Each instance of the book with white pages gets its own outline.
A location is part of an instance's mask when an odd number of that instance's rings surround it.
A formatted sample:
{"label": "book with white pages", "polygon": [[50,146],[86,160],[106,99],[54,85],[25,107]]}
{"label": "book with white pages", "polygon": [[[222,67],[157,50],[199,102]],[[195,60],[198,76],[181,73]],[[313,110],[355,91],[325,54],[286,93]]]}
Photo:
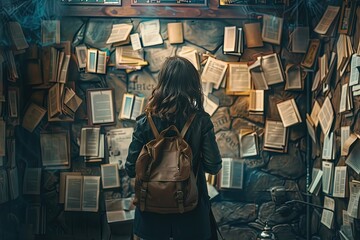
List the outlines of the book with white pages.
{"label": "book with white pages", "polygon": [[313,168],[312,175],[312,180],[308,188],[308,192],[312,194],[318,195],[320,189],[321,183],[323,172],[322,170],[317,168]]}
{"label": "book with white pages", "polygon": [[193,64],[196,69],[196,70],[200,70],[200,65],[199,54],[197,50],[191,47],[185,46],[184,45],[178,53],[177,51],[177,55],[180,57],[186,58],[188,60]]}
{"label": "book with white pages", "polygon": [[223,164],[220,175],[220,188],[227,189],[242,189],[243,187],[244,162],[242,160],[230,158],[222,158],[222,162]]}
{"label": "book with white pages", "polygon": [[347,211],[348,215],[353,218],[358,219],[360,218],[360,205],[359,207],[360,199],[360,182],[355,180],[353,180],[349,182],[349,190],[350,194]]}
{"label": "book with white pages", "polygon": [[324,136],[323,146],[322,153],[322,159],[331,160],[332,160],[335,158],[336,150],[335,146],[336,144],[334,138],[334,134],[333,132],[329,132],[326,136]]}
{"label": "book with white pages", "polygon": [[228,66],[227,62],[216,59],[212,57],[209,57],[202,72],[201,76],[201,80],[204,82],[209,82],[214,84],[214,86],[213,87],[218,90],[222,82],[225,77],[225,74]]}
{"label": "book with white pages", "polygon": [[250,91],[249,100],[249,113],[252,114],[263,114],[264,112],[264,90],[252,90]]}
{"label": "book with white pages", "polygon": [[118,170],[118,164],[114,163],[115,164],[102,164],[101,167],[101,172],[102,188],[104,189],[120,187],[120,180]]}
{"label": "book with white pages", "polygon": [[247,95],[251,89],[251,77],[247,63],[248,62],[229,62],[228,64],[226,88],[226,94],[231,95],[240,95],[245,94]]}
{"label": "book with white pages", "polygon": [[341,140],[341,146],[340,148],[341,156],[346,156],[346,154],[344,150],[345,145],[346,141],[350,136],[350,126],[342,126],[340,130]]}
{"label": "book with white pages", "polygon": [[333,189],[333,185],[334,167],[334,163],[332,162],[326,161],[322,161],[322,169],[323,173],[322,182],[322,189],[323,193],[327,194],[331,194]]}
{"label": "book with white pages", "polygon": [[318,23],[314,30],[316,33],[324,35],[327,34],[328,31],[331,25],[332,25],[340,10],[340,6],[334,6],[328,5],[326,10],[321,19]]}
{"label": "book with white pages", "polygon": [[348,196],[348,183],[347,170],[347,166],[336,166],[335,169],[334,177],[333,192],[333,197],[344,198]]}
{"label": "book with white pages", "polygon": [[204,95],[204,100],[203,105],[205,112],[206,112],[211,116],[213,115],[218,108],[219,106],[219,102],[217,101],[212,100],[214,99],[207,97],[209,96]]}
{"label": "book with white pages", "polygon": [[268,90],[269,88],[268,84],[265,78],[264,73],[262,69],[261,62],[261,57],[258,57],[256,61],[249,65],[249,69],[248,67],[250,73],[252,84],[254,85],[254,89],[259,90]]}
{"label": "book with white pages", "polygon": [[241,158],[246,157],[254,156],[258,155],[259,151],[258,148],[258,138],[257,133],[249,129],[241,129],[239,136],[240,154]]}
{"label": "book with white pages", "polygon": [[329,97],[326,97],[326,98],[318,114],[318,117],[321,128],[324,134],[325,135],[327,135],[329,133],[332,123],[334,119],[334,113],[331,102]]}
{"label": "book with white pages", "polygon": [[80,146],[80,150],[79,155],[82,156],[94,156],[94,157],[98,156],[99,152],[100,129],[100,127],[84,127],[81,129]]}
{"label": "book with white pages", "polygon": [[133,25],[131,24],[126,24],[122,23],[120,24],[115,24],[112,26],[112,30],[110,35],[106,43],[107,44],[119,42],[123,42],[124,41],[128,38],[133,27]]}
{"label": "book with white pages", "polygon": [[156,45],[163,44],[163,40],[161,35],[160,34],[160,21],[157,19],[153,20],[141,22],[140,22],[139,26],[142,43],[144,47],[147,47]]}
{"label": "book with white pages", "polygon": [[293,97],[292,99],[286,100],[281,102],[277,104],[277,108],[282,121],[284,125],[284,127],[287,127],[292,126],[301,122],[302,122],[301,117],[299,112],[295,101]]}
{"label": "book with white pages", "polygon": [[288,128],[284,127],[283,123],[281,121],[271,120],[267,119],[265,125],[265,131],[263,147],[264,150],[278,152],[287,152],[288,140],[289,133]]}
{"label": "book with white pages", "polygon": [[325,196],[324,199],[324,209],[322,210],[321,223],[325,225],[328,229],[332,229],[333,228],[334,220],[335,202],[335,200],[327,196]]}
{"label": "book with white pages", "polygon": [[282,32],[283,26],[283,18],[269,15],[264,13],[263,18],[262,37],[262,38],[264,42],[268,42],[274,44],[280,45],[281,41]]}

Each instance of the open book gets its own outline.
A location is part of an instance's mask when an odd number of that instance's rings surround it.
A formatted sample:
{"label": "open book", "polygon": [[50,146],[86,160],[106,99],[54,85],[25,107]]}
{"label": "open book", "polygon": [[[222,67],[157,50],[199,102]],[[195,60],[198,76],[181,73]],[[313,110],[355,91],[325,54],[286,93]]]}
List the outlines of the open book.
{"label": "open book", "polygon": [[222,158],[223,164],[220,175],[220,182],[219,187],[221,188],[238,189],[242,189],[243,185],[244,162],[240,160],[231,158]]}
{"label": "open book", "polygon": [[65,211],[84,211],[97,212],[98,210],[99,204],[100,176],[91,176],[71,175],[67,175],[66,178],[65,208]]}
{"label": "open book", "polygon": [[277,104],[277,108],[279,112],[281,119],[283,123],[284,127],[288,127],[296,124],[302,122],[301,117],[299,112],[295,101],[293,97],[292,99],[281,102]]}
{"label": "open book", "polygon": [[265,127],[265,132],[263,149],[268,151],[283,152],[287,152],[288,141],[288,137],[289,133],[288,128],[284,127],[283,123],[280,121],[270,120],[266,120]]}

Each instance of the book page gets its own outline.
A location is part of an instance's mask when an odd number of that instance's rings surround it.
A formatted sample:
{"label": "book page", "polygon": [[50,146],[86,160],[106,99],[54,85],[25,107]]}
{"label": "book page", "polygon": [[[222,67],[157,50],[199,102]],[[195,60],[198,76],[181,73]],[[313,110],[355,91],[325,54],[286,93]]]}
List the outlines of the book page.
{"label": "book page", "polygon": [[100,128],[94,127],[83,127],[81,130],[80,144],[80,148],[79,155],[82,156],[98,156],[99,150],[99,148]]}
{"label": "book page", "polygon": [[317,25],[314,30],[317,33],[322,34],[326,34],[330,27],[337,15],[340,9],[340,6],[333,6],[329,5],[326,10],[321,19]]}
{"label": "book page", "polygon": [[236,47],[237,39],[237,27],[235,26],[225,26],[224,29],[224,34],[223,47],[223,51],[226,52],[233,52],[237,51],[237,45]]}
{"label": "book page", "polygon": [[343,84],[341,90],[341,94],[339,110],[340,113],[345,112],[345,111],[350,109],[347,108],[347,104],[348,94],[349,96],[348,91],[348,83],[344,83],[346,84]]}
{"label": "book page", "polygon": [[115,118],[114,117],[114,112],[113,99],[112,90],[100,90],[98,91],[91,91],[90,94],[92,119],[92,123],[94,124],[109,123],[114,122]]}
{"label": "book page", "polygon": [[351,134],[350,133],[348,137],[344,142],[343,147],[341,149],[341,156],[347,156],[349,153],[350,148],[353,143],[358,139],[358,136],[352,133]]}
{"label": "book page", "polygon": [[99,151],[97,156],[85,156],[84,158],[85,162],[101,162],[105,156],[105,134],[100,134],[99,141]]}
{"label": "book page", "polygon": [[[324,199],[324,208],[322,212],[321,223],[325,225],[327,228],[332,229],[333,225],[334,217],[335,204],[335,200],[329,197],[325,196]],[[333,211],[330,211],[331,209]],[[330,210],[328,210],[329,208]]]}
{"label": "book page", "polygon": [[201,75],[201,79],[203,82],[207,82],[214,83],[214,88],[218,90],[224,78],[227,68],[228,64],[224,61],[218,60],[212,57],[209,57],[206,63],[203,71]]}
{"label": "book page", "polygon": [[268,55],[262,57],[261,60],[261,65],[267,85],[272,85],[278,83],[280,83],[284,81],[281,63],[279,61],[278,57],[276,53]]}
{"label": "book page", "polygon": [[331,162],[323,161],[322,164],[323,177],[322,178],[322,187],[323,193],[330,194],[332,189],[333,176],[334,168],[334,164]]}
{"label": "book page", "polygon": [[66,83],[67,79],[69,63],[70,63],[70,59],[71,55],[65,55],[63,64],[62,64],[60,72],[59,82],[62,83]]}
{"label": "book page", "polygon": [[81,69],[86,68],[87,56],[87,47],[84,45],[80,45],[75,47],[76,57],[77,55],[77,61],[79,69]]}
{"label": "book page", "polygon": [[286,144],[286,129],[281,121],[277,121],[267,120],[266,123],[265,127],[264,146],[267,147],[278,149],[284,149],[284,148]]}
{"label": "book page", "polygon": [[341,148],[339,149],[341,149],[340,153],[341,151],[341,156],[345,156],[348,154],[343,150],[345,150],[344,148],[346,140],[349,138],[350,134],[350,126],[342,126],[341,129]]}
{"label": "book page", "polygon": [[76,175],[80,176],[82,174],[79,172],[60,172],[59,190],[59,203],[61,204],[65,203],[66,184],[66,179],[67,175]]}
{"label": "book page", "polygon": [[107,132],[107,143],[109,154],[109,163],[118,165],[118,169],[124,169],[129,146],[132,140],[132,136],[134,129],[130,127],[131,128],[124,128],[112,129]]}
{"label": "book page", "polygon": [[218,108],[219,107],[219,103],[215,102],[212,99],[208,98],[205,94],[204,96],[204,100],[203,105],[205,112],[206,112],[211,116],[213,115]]}
{"label": "book page", "polygon": [[131,34],[130,37],[131,45],[133,50],[136,51],[142,49],[140,38],[140,37],[139,33],[133,33],[135,34]]}
{"label": "book page", "polygon": [[264,90],[252,90],[251,92],[250,90],[249,101],[249,111],[258,112],[264,112]]}
{"label": "book page", "polygon": [[251,78],[248,67],[247,63],[242,63],[238,62],[240,63],[229,63],[228,66],[228,70],[227,83],[226,90],[230,92],[249,91],[251,88]]}
{"label": "book page", "polygon": [[279,103],[277,104],[277,108],[284,126],[284,127],[288,127],[296,124],[302,121],[301,120],[301,119],[298,112],[296,104],[293,98]]}
{"label": "book page", "polygon": [[179,52],[177,54],[178,56],[183,57],[187,59],[193,64],[196,69],[196,70],[200,70],[200,65],[198,51],[195,49],[190,47],[184,46],[183,46]]}
{"label": "book page", "polygon": [[111,188],[120,187],[120,183],[118,169],[118,164],[102,164],[101,167],[101,172],[102,186],[104,189]]}
{"label": "book page", "polygon": [[184,39],[183,34],[183,27],[182,22],[176,22],[174,23],[168,23],[167,25],[168,39],[170,44],[176,44],[183,43]]}
{"label": "book page", "polygon": [[136,95],[134,99],[133,110],[132,108],[131,118],[129,119],[135,120],[139,115],[143,113],[143,109],[145,100],[145,96],[140,96]]}
{"label": "book page", "polygon": [[336,166],[335,169],[334,178],[333,195],[334,197],[345,198],[346,196],[346,189],[348,180],[347,177],[347,166]]}
{"label": "book page", "polygon": [[251,79],[254,85],[254,88],[257,90],[268,90],[268,85],[263,71],[261,65],[261,57],[258,57],[256,61],[253,64],[249,65],[249,69],[251,77]]}
{"label": "book page", "polygon": [[23,194],[39,195],[40,194],[41,174],[42,171],[41,168],[26,168],[25,170],[23,182]]}
{"label": "book page", "polygon": [[333,132],[329,132],[329,134],[325,136],[324,135],[323,149],[322,154],[322,158],[328,160],[332,160],[333,158],[333,150],[334,140],[334,136]]}
{"label": "book page", "polygon": [[262,37],[263,41],[268,42],[279,45],[281,41],[282,30],[283,26],[283,18],[281,18],[265,14],[264,13],[263,18]]}
{"label": "book page", "polygon": [[99,198],[100,180],[100,176],[83,176],[83,180],[82,205],[82,211],[84,211],[97,212],[99,207]]}
{"label": "book page", "polygon": [[257,141],[257,137],[256,132],[253,132],[245,129],[241,129],[239,136],[240,154],[241,158],[242,157],[256,156],[258,153]]}
{"label": "book page", "polygon": [[142,43],[144,47],[146,47],[161,44],[163,43],[163,40],[160,34],[160,22],[157,18],[156,20],[153,20],[142,22],[139,24],[139,26],[141,34]]}
{"label": "book page", "polygon": [[112,26],[112,30],[110,35],[106,43],[107,44],[124,41],[128,38],[133,26],[132,24],[115,24]]}
{"label": "book page", "polygon": [[231,163],[231,178],[230,187],[233,189],[242,189],[243,185],[244,164],[244,161],[235,159],[233,159]]}
{"label": "book page", "polygon": [[[356,85],[359,84],[359,78],[360,76],[358,66],[360,66],[360,56],[357,54],[360,54],[360,53],[356,54],[353,54],[351,58],[350,76],[349,85],[350,86]],[[360,47],[360,44],[359,45]]]}
{"label": "book page", "polygon": [[321,180],[323,175],[323,171],[321,169],[313,168],[312,181],[308,188],[308,192],[311,193],[315,193],[315,191],[319,186],[321,184]]}
{"label": "book page", "polygon": [[222,158],[222,164],[220,184],[221,188],[230,188],[231,186],[231,163],[232,159],[230,158]]}
{"label": "book page", "polygon": [[320,81],[324,81],[324,80],[326,77],[328,73],[329,69],[328,63],[327,56],[328,55],[324,54],[320,57],[319,58],[319,63],[320,77]]}
{"label": "book page", "polygon": [[107,222],[110,223],[117,222],[121,222],[131,220],[135,219],[134,218],[135,207],[132,203],[132,198],[116,198],[114,199],[109,199],[105,200],[106,213],[107,217]]}
{"label": "book page", "polygon": [[124,93],[122,101],[122,105],[118,118],[119,120],[124,119],[130,119],[133,107],[135,95],[130,93]]}
{"label": "book page", "polygon": [[353,218],[359,218],[359,209],[360,191],[360,183],[357,181],[350,181],[349,184],[350,195],[349,200],[347,211],[348,215]]}
{"label": "book page", "polygon": [[329,133],[334,117],[334,114],[331,102],[329,97],[326,97],[326,98],[319,112],[318,117],[320,125],[325,136],[326,135]]}
{"label": "book page", "polygon": [[97,69],[97,73],[105,74],[106,72],[106,63],[107,59],[106,52],[102,51],[98,51]]}
{"label": "book page", "polygon": [[82,210],[81,206],[82,202],[82,194],[83,182],[83,178],[82,176],[72,175],[68,175],[66,176],[66,180],[65,205],[64,210],[67,211],[80,211]]}

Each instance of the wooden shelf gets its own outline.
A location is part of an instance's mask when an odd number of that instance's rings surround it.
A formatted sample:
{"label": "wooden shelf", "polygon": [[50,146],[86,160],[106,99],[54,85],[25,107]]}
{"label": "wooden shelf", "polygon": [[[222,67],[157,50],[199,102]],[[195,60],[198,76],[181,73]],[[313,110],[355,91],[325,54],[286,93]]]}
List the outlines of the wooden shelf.
{"label": "wooden shelf", "polygon": [[100,17],[147,18],[173,18],[196,19],[248,19],[257,18],[260,14],[279,12],[279,6],[276,7],[272,6],[246,6],[242,7],[238,6],[236,8],[230,7],[219,6],[219,0],[208,0],[208,6],[186,6],[186,4],[183,6],[153,6],[155,5],[143,6],[131,5],[131,0],[122,0],[122,5],[118,6],[108,5],[104,6],[98,5],[94,6],[88,5],[61,5],[61,15],[64,16],[93,17]]}

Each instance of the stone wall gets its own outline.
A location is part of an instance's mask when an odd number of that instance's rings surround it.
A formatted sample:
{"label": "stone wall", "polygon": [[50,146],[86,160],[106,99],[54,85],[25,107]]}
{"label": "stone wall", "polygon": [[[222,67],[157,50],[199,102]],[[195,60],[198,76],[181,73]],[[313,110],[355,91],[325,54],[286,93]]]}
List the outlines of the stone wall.
{"label": "stone wall", "polygon": [[[270,87],[265,93],[265,110],[263,115],[253,115],[248,111],[249,95],[226,95],[224,87],[214,91],[213,95],[219,99],[219,107],[212,117],[222,157],[240,159],[238,134],[241,128],[253,128],[259,136],[260,155],[242,159],[245,165],[242,190],[218,189],[219,195],[214,198],[212,207],[220,229],[226,239],[255,239],[266,223],[270,225],[278,240],[301,239],[306,238],[306,209],[304,204],[284,204],[290,200],[305,201],[307,196],[307,171],[311,172],[311,167],[321,168],[321,153],[323,137],[318,130],[319,143],[311,145],[312,152],[311,159],[307,159],[309,146],[305,145],[309,139],[305,122],[308,105],[312,105],[311,99],[316,99],[322,103],[325,94],[317,91],[310,99],[305,90],[312,85],[314,73],[309,71],[303,79],[304,90],[294,91],[284,91],[284,82]],[[106,75],[79,72],[75,62],[71,60],[68,80],[75,83],[77,93],[86,103],[86,89],[108,87],[115,90],[115,103],[116,117],[119,113],[123,94],[127,92],[149,96],[157,81],[157,74],[166,57],[173,56],[185,46],[196,48],[202,60],[206,60],[206,55],[212,55],[218,59],[229,62],[252,61],[256,52],[278,52],[284,67],[287,63],[300,64],[303,54],[292,54],[288,48],[288,33],[291,23],[285,22],[281,46],[265,43],[264,47],[255,49],[245,48],[241,58],[222,54],[224,27],[232,25],[241,26],[247,21],[231,20],[204,20],[160,19],[162,36],[165,44],[145,48],[145,59],[150,64],[141,70],[127,73],[114,67],[114,48],[105,43],[113,23],[130,23],[134,25],[133,32],[139,32],[139,22],[147,20],[139,18],[130,19],[110,18],[82,18],[62,18],[61,23],[61,40],[71,41],[73,47],[83,42],[89,48],[108,49],[110,59]],[[64,211],[64,206],[58,203],[59,187],[59,171],[50,171],[44,170],[40,196],[23,196],[21,193],[19,198],[1,205],[0,239],[16,239],[20,229],[20,236],[28,236],[24,210],[28,205],[36,203],[46,206],[46,239],[111,239],[111,234],[123,229],[119,234],[130,235],[129,225],[115,226],[106,222],[105,209],[105,200],[120,197],[129,197],[133,192],[132,183],[124,171],[120,170],[121,187],[110,190],[101,189],[99,212],[93,213]],[[86,106],[82,105],[76,116],[76,121],[69,123],[49,123],[44,119],[32,134],[16,124],[10,128],[16,141],[16,163],[19,170],[20,190],[25,167],[41,167],[41,158],[39,142],[39,133],[44,130],[50,131],[55,129],[66,128],[71,132],[71,171],[80,172],[84,175],[100,175],[100,165],[85,163],[83,157],[79,157],[79,145],[80,129],[87,125]],[[275,103],[294,97],[303,122],[289,128],[290,132],[287,153],[280,153],[262,150],[266,119],[281,120]],[[328,229],[320,223],[321,211],[311,208],[311,236],[321,236],[321,239],[332,239],[338,237],[337,231],[342,222],[341,210],[347,208],[347,198],[336,199],[336,210],[335,229]],[[167,39],[166,23],[176,21],[183,21],[185,43],[178,45],[170,45]],[[21,83],[21,94],[20,109],[23,110],[29,101],[44,105],[43,98],[47,94],[42,90],[36,90]],[[354,97],[353,117],[347,119],[342,115],[336,114],[334,131],[338,144],[340,126],[352,123],[354,133],[358,133],[358,97]],[[332,102],[334,107],[338,106],[341,84],[347,80],[334,75],[330,87],[333,97]],[[134,121],[117,119],[115,125],[103,127],[104,133],[114,128],[134,126]],[[270,191],[274,186],[282,189],[274,202]],[[313,203],[322,205],[324,193],[311,198]],[[38,43],[40,38],[40,30],[31,32],[34,43]],[[323,39],[324,49],[332,49],[334,41]],[[359,179],[358,175],[349,168],[349,179]],[[21,78],[24,83],[26,79],[26,72],[21,69]],[[338,157],[335,164],[341,164],[346,159]],[[15,58],[20,62],[25,61],[21,54]],[[359,29],[355,34],[354,42],[358,42]],[[109,162],[107,152],[103,163]],[[338,154],[340,144],[336,145]],[[206,61],[202,61],[203,68]]]}

